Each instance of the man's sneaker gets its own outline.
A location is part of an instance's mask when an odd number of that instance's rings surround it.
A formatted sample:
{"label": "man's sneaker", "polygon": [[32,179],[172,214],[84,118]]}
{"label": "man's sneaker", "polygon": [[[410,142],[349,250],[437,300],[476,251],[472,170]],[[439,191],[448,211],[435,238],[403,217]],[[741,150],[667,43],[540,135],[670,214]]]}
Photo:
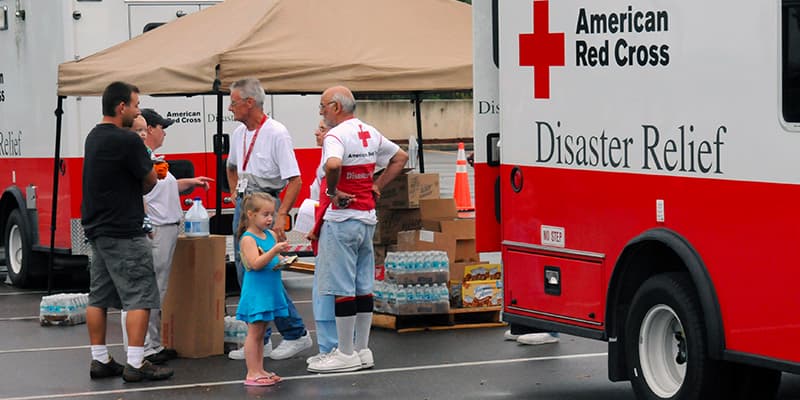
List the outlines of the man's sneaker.
{"label": "man's sneaker", "polygon": [[135,368],[129,364],[125,365],[122,377],[125,382],[138,382],[144,380],[162,380],[167,379],[173,376],[174,371],[169,368],[155,365],[145,360],[140,368]]}
{"label": "man's sneaker", "polygon": [[304,335],[295,340],[283,340],[271,353],[269,357],[274,360],[280,360],[287,359],[294,356],[302,351],[312,347],[312,340],[307,330]]}
{"label": "man's sneaker", "polygon": [[538,345],[542,344],[555,343],[559,342],[559,337],[554,335],[550,333],[530,333],[528,334],[521,335],[517,338],[517,342],[520,343],[530,345]]}
{"label": "man's sneaker", "polygon": [[[228,358],[234,360],[244,360],[245,358],[244,351],[244,347],[238,348],[240,349],[230,351],[228,354]],[[264,348],[264,358],[269,357],[273,350],[272,346],[271,339],[265,343]]]}
{"label": "man's sneaker", "polygon": [[361,362],[361,369],[368,369],[374,367],[374,360],[372,351],[368,347],[357,352],[358,355]]}
{"label": "man's sneaker", "polygon": [[335,348],[330,352],[326,353],[322,353],[322,352],[315,355],[311,356],[306,359],[307,364],[311,364],[312,363],[317,362],[331,355],[333,351]]}
{"label": "man's sneaker", "polygon": [[316,362],[309,364],[307,369],[309,372],[324,373],[332,373],[341,372],[356,371],[362,368],[361,359],[356,351],[347,356],[338,349],[336,349],[328,356]]}
{"label": "man's sneaker", "polygon": [[124,366],[118,363],[112,358],[106,363],[103,363],[97,360],[92,360],[90,366],[90,377],[93,379],[105,378],[110,377],[114,377],[122,375],[123,373]]}
{"label": "man's sneaker", "polygon": [[520,335],[513,334],[511,331],[512,330],[506,330],[504,333],[504,339],[507,340],[512,341],[516,341],[519,337]]}
{"label": "man's sneaker", "polygon": [[160,352],[145,356],[145,360],[149,361],[154,364],[160,365],[170,360],[177,358],[177,350],[164,348]]}

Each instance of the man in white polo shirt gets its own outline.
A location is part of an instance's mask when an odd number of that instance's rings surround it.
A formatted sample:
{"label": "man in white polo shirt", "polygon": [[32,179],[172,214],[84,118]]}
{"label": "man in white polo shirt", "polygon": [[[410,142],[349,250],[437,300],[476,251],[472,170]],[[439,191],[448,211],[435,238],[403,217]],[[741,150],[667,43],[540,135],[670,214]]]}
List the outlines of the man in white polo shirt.
{"label": "man in white polo shirt", "polygon": [[[227,176],[230,189],[236,196],[236,205],[233,218],[233,233],[238,228],[242,197],[246,194],[257,192],[269,193],[276,199],[277,213],[273,229],[279,242],[285,240],[284,223],[299,194],[302,183],[291,137],[284,125],[266,115],[263,110],[265,95],[263,87],[257,79],[247,78],[235,82],[231,87],[229,111],[234,114],[234,119],[242,123],[231,135],[230,150],[227,162]],[[290,358],[301,351],[311,347],[312,342],[301,318],[288,294],[284,291],[289,307],[289,317],[276,317],[274,321],[275,325],[283,337],[283,341],[273,350],[269,341],[270,330],[265,337],[264,355],[276,360]],[[238,282],[241,288],[244,271],[239,252],[239,238],[234,235],[234,252]],[[229,353],[229,359],[244,359],[243,348]],[[285,189],[285,193],[282,202],[279,195]]]}

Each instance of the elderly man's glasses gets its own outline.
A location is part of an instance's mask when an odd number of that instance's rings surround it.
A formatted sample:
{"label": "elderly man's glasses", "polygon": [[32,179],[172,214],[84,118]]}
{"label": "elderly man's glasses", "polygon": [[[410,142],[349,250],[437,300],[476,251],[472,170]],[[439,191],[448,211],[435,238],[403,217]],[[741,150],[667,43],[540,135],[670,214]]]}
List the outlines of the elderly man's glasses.
{"label": "elderly man's glasses", "polygon": [[320,103],[319,105],[319,109],[320,111],[324,109],[326,107],[331,104],[335,104],[337,102],[335,101],[329,101],[329,102],[322,104],[324,103]]}

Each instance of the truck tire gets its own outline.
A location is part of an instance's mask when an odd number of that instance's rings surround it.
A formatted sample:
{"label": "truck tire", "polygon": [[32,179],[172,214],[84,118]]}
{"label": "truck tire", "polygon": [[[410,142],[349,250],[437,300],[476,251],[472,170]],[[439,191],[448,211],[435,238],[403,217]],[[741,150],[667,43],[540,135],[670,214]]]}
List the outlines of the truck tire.
{"label": "truck tire", "polygon": [[633,298],[625,329],[625,349],[630,381],[638,399],[704,400],[717,398],[720,394],[721,363],[708,358],[704,321],[698,300],[688,276],[681,273],[667,273],[648,278],[637,291]]}
{"label": "truck tire", "polygon": [[28,231],[27,224],[24,223],[23,216],[19,209],[15,209],[10,213],[4,230],[3,243],[5,247],[5,256],[7,267],[7,272],[10,280],[13,285],[19,287],[28,287],[34,283],[34,277],[32,251],[32,233]]}

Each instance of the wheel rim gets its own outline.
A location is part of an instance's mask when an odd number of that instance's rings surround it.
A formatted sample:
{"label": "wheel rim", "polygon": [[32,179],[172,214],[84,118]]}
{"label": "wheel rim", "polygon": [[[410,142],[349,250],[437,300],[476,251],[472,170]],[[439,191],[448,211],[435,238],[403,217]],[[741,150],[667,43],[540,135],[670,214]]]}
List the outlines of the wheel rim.
{"label": "wheel rim", "polygon": [[13,225],[10,230],[7,244],[8,250],[9,260],[7,260],[8,266],[15,275],[21,274],[22,266],[22,258],[23,250],[21,232],[19,225]]}
{"label": "wheel rim", "polygon": [[662,398],[668,398],[673,396],[680,390],[685,377],[688,358],[686,350],[686,341],[683,327],[680,320],[672,308],[662,304],[654,307],[648,311],[641,326],[639,338],[639,356],[642,373],[650,389],[658,396]]}

